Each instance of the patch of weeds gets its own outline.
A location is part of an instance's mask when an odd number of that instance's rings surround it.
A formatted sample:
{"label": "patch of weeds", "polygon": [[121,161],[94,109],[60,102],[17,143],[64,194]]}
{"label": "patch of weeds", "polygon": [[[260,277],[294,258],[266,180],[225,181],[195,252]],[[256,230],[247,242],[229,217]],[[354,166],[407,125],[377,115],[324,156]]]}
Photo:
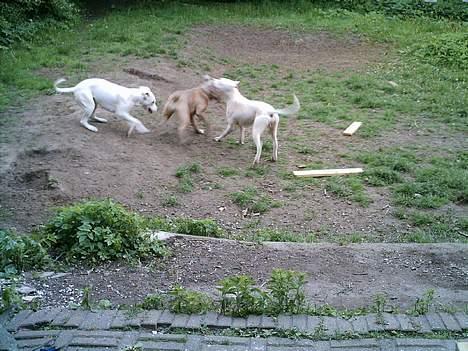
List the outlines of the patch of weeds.
{"label": "patch of weeds", "polygon": [[335,194],[336,196],[348,199],[361,205],[365,207],[368,206],[371,201],[365,192],[364,186],[363,186],[361,178],[357,177],[347,176],[349,177],[333,177],[329,178],[326,184],[326,190],[331,193]]}
{"label": "patch of weeds", "polygon": [[82,289],[83,294],[82,299],[80,305],[83,309],[87,310],[91,310],[92,306],[91,293],[91,286],[88,286]]}
{"label": "patch of weeds", "polygon": [[261,193],[257,188],[251,186],[247,186],[241,191],[235,192],[230,194],[231,198],[235,204],[244,209],[247,208],[250,212],[257,213],[264,213],[273,207],[279,207],[280,203],[274,200],[267,195]]}
{"label": "patch of weeds", "polygon": [[265,294],[258,288],[254,286],[255,283],[252,277],[244,275],[237,275],[239,276],[228,277],[220,281],[219,284],[218,290],[221,294],[221,314],[230,315],[238,317],[243,317],[252,314],[261,314],[265,305]]}
{"label": "patch of weeds", "polygon": [[211,298],[207,295],[203,293],[186,289],[177,284],[169,293],[171,299],[169,303],[171,311],[175,313],[194,314],[202,313],[210,310],[213,306],[213,302]]}
{"label": "patch of weeds", "polygon": [[434,299],[434,293],[435,293],[434,289],[429,289],[424,293],[422,297],[417,299],[413,307],[408,313],[415,316],[423,315],[429,312]]}
{"label": "patch of weeds", "polygon": [[179,190],[185,193],[193,191],[193,180],[192,176],[201,172],[201,166],[197,163],[183,165],[177,168],[175,175],[179,180]]}
{"label": "patch of weeds", "polygon": [[21,297],[18,293],[15,286],[11,285],[13,286],[10,286],[2,287],[2,289],[0,307],[0,313],[3,313],[4,311],[11,310],[15,310],[22,309],[24,305],[22,301]]}
{"label": "patch of weeds", "polygon": [[34,268],[39,269],[52,262],[46,250],[39,241],[33,239],[32,237],[24,235],[20,235],[12,231],[2,230],[0,228],[0,272],[3,272],[8,275],[13,274],[17,274],[24,270],[28,270]]}
{"label": "patch of weeds", "polygon": [[162,200],[161,204],[166,207],[175,207],[179,205],[179,203],[178,198],[174,195],[169,195]]}
{"label": "patch of weeds", "polygon": [[240,173],[238,169],[230,167],[219,167],[217,173],[218,171],[218,174],[224,177],[229,177],[239,175],[239,173]]}
{"label": "patch of weeds", "polygon": [[141,191],[139,191],[135,193],[135,196],[136,198],[141,200],[144,199],[144,193]]}
{"label": "patch of weeds", "polygon": [[355,243],[361,243],[366,242],[366,236],[361,233],[357,232],[354,233],[344,234],[338,237],[336,240],[340,245],[345,245]]}
{"label": "patch of weeds", "polygon": [[91,262],[105,261],[119,259],[139,259],[153,255],[162,256],[165,252],[163,244],[150,238],[146,231],[144,218],[135,213],[128,212],[123,206],[110,200],[84,202],[58,209],[54,217],[44,227],[43,234],[53,238],[52,248],[58,252],[64,253],[68,259],[85,259]]}

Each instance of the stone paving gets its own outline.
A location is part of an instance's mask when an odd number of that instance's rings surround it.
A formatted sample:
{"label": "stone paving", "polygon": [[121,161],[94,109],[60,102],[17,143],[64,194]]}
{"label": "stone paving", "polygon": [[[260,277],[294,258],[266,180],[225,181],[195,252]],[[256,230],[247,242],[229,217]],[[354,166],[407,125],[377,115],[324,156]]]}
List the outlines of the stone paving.
{"label": "stone paving", "polygon": [[[417,317],[400,314],[369,315],[356,317],[349,320],[337,317],[321,317],[302,315],[281,315],[275,318],[266,316],[249,316],[245,318],[233,318],[211,312],[201,315],[174,314],[166,310],[162,311],[154,310],[131,314],[124,311],[109,310],[95,311],[56,309],[38,310],[37,312],[23,310],[10,319],[3,321],[0,330],[0,350],[37,350],[48,346],[63,350],[123,350],[126,346],[137,345],[141,346],[141,350],[151,350],[238,351],[242,350],[275,351],[311,350],[324,351],[332,350],[355,351],[367,350],[434,351],[457,350],[457,343],[453,340],[425,339],[416,335],[433,332],[468,332],[468,315],[464,313],[432,313]],[[324,338],[329,337],[330,341],[295,340],[274,337],[258,338],[195,335],[200,328],[210,328],[218,331],[225,328],[276,330],[294,330]],[[371,332],[413,332],[416,338],[372,339],[366,338]],[[361,338],[362,339],[332,340],[343,334]]]}

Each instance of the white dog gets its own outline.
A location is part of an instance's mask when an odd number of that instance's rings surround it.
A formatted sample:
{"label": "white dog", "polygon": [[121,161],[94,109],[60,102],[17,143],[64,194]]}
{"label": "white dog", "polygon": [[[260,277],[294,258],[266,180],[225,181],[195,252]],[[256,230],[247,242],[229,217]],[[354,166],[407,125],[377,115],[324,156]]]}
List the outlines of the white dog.
{"label": "white dog", "polygon": [[273,151],[272,160],[276,162],[278,155],[278,149],[277,132],[279,121],[279,115],[291,115],[297,113],[300,108],[300,103],[294,94],[294,103],[290,107],[283,109],[276,109],[269,104],[260,101],[250,100],[245,97],[239,92],[238,87],[239,81],[235,81],[225,78],[217,79],[209,77],[205,79],[211,79],[211,83],[214,88],[226,102],[226,116],[228,125],[221,135],[215,138],[217,142],[234,130],[234,126],[238,125],[240,129],[240,144],[244,144],[244,136],[245,128],[253,125],[252,132],[253,139],[257,148],[257,152],[253,164],[259,163],[262,150],[262,145],[261,136],[267,127],[268,127],[273,140]]}
{"label": "white dog", "polygon": [[74,87],[68,88],[58,88],[57,85],[65,81],[65,79],[59,79],[54,84],[55,90],[60,93],[73,93],[78,104],[84,109],[85,113],[81,119],[80,123],[89,130],[95,132],[99,131],[96,127],[89,124],[89,119],[104,123],[108,120],[95,116],[95,111],[98,104],[108,111],[115,113],[117,116],[127,121],[129,128],[127,135],[129,137],[135,128],[138,133],[146,133],[150,131],[137,119],[129,114],[130,110],[136,105],[141,105],[151,113],[157,111],[157,107],[155,101],[155,97],[148,87],[128,88],[115,84],[103,79],[94,78],[84,80]]}

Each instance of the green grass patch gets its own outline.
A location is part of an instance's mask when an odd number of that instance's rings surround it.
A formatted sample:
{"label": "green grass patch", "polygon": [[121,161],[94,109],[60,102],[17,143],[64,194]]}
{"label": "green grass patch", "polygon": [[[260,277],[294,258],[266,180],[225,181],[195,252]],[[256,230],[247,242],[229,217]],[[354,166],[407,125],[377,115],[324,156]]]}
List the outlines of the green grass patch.
{"label": "green grass patch", "polygon": [[269,196],[263,193],[256,188],[251,186],[249,186],[238,192],[231,193],[230,196],[233,202],[243,209],[247,209],[251,212],[256,213],[264,213],[274,207],[280,207],[280,202],[274,200]]}
{"label": "green grass patch", "polygon": [[236,176],[240,174],[240,173],[239,169],[231,167],[225,166],[227,167],[219,167],[217,171],[218,174],[223,177],[227,177]]}
{"label": "green grass patch", "polygon": [[179,179],[179,183],[178,188],[180,192],[187,193],[193,191],[194,185],[193,175],[201,173],[201,166],[197,163],[193,163],[191,164],[185,164],[177,168],[175,175]]}
{"label": "green grass patch", "polygon": [[331,193],[339,197],[345,198],[357,203],[364,207],[368,206],[371,201],[366,192],[364,187],[362,178],[358,177],[349,176],[345,177],[332,177],[327,180],[326,185],[326,190]]}

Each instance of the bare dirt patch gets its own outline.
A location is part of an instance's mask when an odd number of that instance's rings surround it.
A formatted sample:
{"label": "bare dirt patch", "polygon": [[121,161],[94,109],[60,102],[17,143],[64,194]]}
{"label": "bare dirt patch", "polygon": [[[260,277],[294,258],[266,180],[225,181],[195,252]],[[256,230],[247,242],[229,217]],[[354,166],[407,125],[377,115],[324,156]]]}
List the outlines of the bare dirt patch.
{"label": "bare dirt patch", "polygon": [[199,53],[201,49],[206,52],[211,50],[217,56],[235,60],[243,63],[256,64],[275,64],[286,68],[338,70],[357,67],[373,61],[379,57],[382,52],[382,47],[373,46],[356,36],[349,36],[345,38],[340,38],[327,32],[309,33],[301,33],[282,30],[234,26],[207,26],[194,28],[187,46],[187,52]]}
{"label": "bare dirt patch", "polygon": [[42,305],[47,306],[66,306],[71,302],[79,302],[83,288],[91,285],[93,300],[108,299],[114,304],[128,304],[139,303],[147,294],[167,291],[176,284],[215,295],[218,282],[225,277],[241,274],[251,275],[260,286],[267,281],[273,268],[290,269],[307,273],[306,293],[311,302],[318,304],[330,303],[334,306],[346,308],[369,307],[376,293],[387,293],[391,305],[407,310],[426,290],[434,288],[437,303],[461,306],[466,302],[466,288],[468,283],[467,266],[467,248],[449,244],[440,245],[394,244],[370,244],[342,246],[328,244],[314,245],[271,243],[266,245],[222,240],[181,238],[169,239],[172,256],[162,260],[132,267],[125,264],[110,264],[96,268],[75,267],[68,275],[54,279],[34,279],[30,274],[26,274],[25,284],[33,287],[43,293]]}

